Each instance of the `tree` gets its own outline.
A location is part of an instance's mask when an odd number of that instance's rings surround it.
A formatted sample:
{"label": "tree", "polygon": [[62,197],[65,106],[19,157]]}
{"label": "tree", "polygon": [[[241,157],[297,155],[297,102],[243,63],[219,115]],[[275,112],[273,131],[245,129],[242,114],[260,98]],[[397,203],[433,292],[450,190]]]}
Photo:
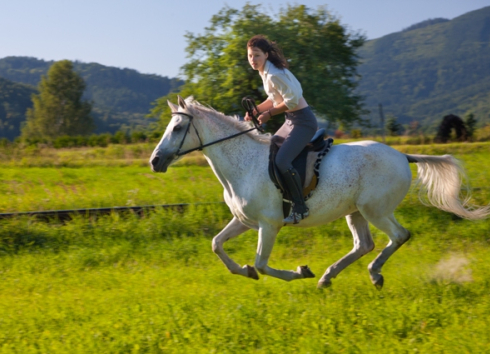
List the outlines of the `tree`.
{"label": "tree", "polygon": [[469,139],[471,140],[473,136],[476,129],[477,120],[472,112],[470,112],[465,115],[465,119],[464,121],[466,128],[468,140]]}
{"label": "tree", "polygon": [[[364,113],[361,102],[362,98],[354,93],[357,83],[358,75],[356,69],[358,62],[356,51],[366,41],[362,35],[349,33],[324,7],[319,7],[315,12],[302,5],[290,6],[280,11],[276,17],[272,17],[258,5],[246,4],[241,11],[226,7],[212,17],[210,26],[205,29],[204,35],[187,34],[187,50],[189,62],[182,67],[186,82],[181,88],[179,94],[185,97],[191,95],[199,101],[227,114],[244,114],[240,104],[242,96],[252,96],[259,102],[263,101],[266,97],[263,91],[261,77],[249,66],[246,56],[246,43],[253,35],[262,34],[279,44],[289,61],[291,70],[302,84],[304,97],[319,116],[334,121],[341,121],[348,125],[356,121],[361,121],[360,115]],[[175,99],[175,92],[158,100],[152,114],[162,116],[162,123],[166,125],[170,116],[166,101]]]}
{"label": "tree", "polygon": [[397,118],[395,116],[391,115],[389,115],[387,121],[386,127],[391,137],[392,136],[397,136],[400,132],[402,129],[402,125],[397,122]]}
{"label": "tree", "polygon": [[[455,139],[458,141],[467,141],[467,131],[463,120],[458,116],[451,114],[445,116],[440,124],[435,138],[435,142],[441,143],[445,143],[449,140]],[[454,135],[452,134],[454,131]]]}
{"label": "tree", "polygon": [[68,60],[63,60],[54,63],[48,71],[47,76],[43,76],[38,87],[39,93],[32,96],[33,108],[28,110],[26,116],[27,117],[26,124],[22,130],[22,137],[27,138],[40,138],[53,139],[60,136],[66,135],[70,136],[81,135],[88,135],[94,130],[95,126],[91,114],[91,104],[86,101],[82,101],[82,96],[85,89],[85,84],[82,78],[73,71],[73,64]]}

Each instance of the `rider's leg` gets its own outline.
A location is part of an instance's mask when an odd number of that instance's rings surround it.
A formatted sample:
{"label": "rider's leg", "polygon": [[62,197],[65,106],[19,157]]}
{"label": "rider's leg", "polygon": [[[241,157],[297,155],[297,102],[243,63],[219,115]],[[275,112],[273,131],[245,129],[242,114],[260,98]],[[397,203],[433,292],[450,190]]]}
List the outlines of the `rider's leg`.
{"label": "rider's leg", "polygon": [[277,135],[287,134],[283,143],[276,156],[276,165],[281,173],[292,196],[293,202],[293,208],[290,215],[283,221],[286,223],[297,223],[309,214],[305,204],[303,193],[303,188],[300,177],[291,164],[294,159],[310,141],[317,129],[317,120],[311,111],[308,107],[304,109],[286,114],[286,122],[276,134]]}
{"label": "rider's leg", "polygon": [[292,167],[282,174],[284,181],[288,189],[291,194],[292,204],[293,208],[289,216],[282,221],[287,224],[297,224],[301,220],[305,218],[309,215],[309,209],[307,208],[304,200],[302,184],[301,183],[301,178],[296,170]]}

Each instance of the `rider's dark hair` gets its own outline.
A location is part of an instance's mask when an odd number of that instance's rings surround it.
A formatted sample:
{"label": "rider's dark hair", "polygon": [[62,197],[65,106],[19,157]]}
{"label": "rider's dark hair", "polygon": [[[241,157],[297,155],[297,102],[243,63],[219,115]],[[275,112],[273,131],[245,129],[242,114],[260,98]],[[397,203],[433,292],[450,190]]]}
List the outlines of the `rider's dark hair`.
{"label": "rider's dark hair", "polygon": [[282,51],[279,47],[276,42],[271,41],[262,35],[256,35],[249,40],[246,47],[254,48],[254,47],[258,48],[264,52],[268,54],[268,60],[274,64],[277,68],[284,69],[289,67],[288,63]]}

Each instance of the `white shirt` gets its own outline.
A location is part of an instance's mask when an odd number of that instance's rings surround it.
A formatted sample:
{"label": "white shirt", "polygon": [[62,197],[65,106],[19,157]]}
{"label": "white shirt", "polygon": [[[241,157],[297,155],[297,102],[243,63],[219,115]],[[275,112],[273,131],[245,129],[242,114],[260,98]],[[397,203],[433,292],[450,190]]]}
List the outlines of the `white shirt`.
{"label": "white shirt", "polygon": [[294,109],[298,104],[303,92],[301,85],[294,75],[287,69],[280,69],[275,66],[268,60],[267,60],[264,67],[263,73],[260,74],[262,78],[264,89],[268,97],[268,99],[272,101],[274,107],[284,101],[288,109]]}

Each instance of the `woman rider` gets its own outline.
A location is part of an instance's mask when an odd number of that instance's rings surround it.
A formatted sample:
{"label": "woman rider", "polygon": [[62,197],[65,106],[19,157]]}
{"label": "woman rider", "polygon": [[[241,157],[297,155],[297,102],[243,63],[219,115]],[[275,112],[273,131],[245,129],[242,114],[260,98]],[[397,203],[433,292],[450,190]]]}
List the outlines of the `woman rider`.
{"label": "woman rider", "polygon": [[[276,156],[275,162],[292,196],[293,206],[291,214],[283,220],[286,224],[297,223],[308,216],[309,212],[304,201],[301,179],[299,175],[292,165],[292,161],[303,149],[314,135],[318,127],[316,118],[311,109],[302,95],[302,88],[300,83],[288,69],[288,64],[282,52],[275,42],[270,41],[261,35],[256,35],[249,40],[247,44],[248,61],[254,70],[258,70],[263,82],[263,86],[268,98],[257,106],[259,124],[265,124],[269,119],[278,114],[285,113],[286,121],[275,134],[285,139]],[[246,113],[245,120],[250,121],[251,117]]]}

